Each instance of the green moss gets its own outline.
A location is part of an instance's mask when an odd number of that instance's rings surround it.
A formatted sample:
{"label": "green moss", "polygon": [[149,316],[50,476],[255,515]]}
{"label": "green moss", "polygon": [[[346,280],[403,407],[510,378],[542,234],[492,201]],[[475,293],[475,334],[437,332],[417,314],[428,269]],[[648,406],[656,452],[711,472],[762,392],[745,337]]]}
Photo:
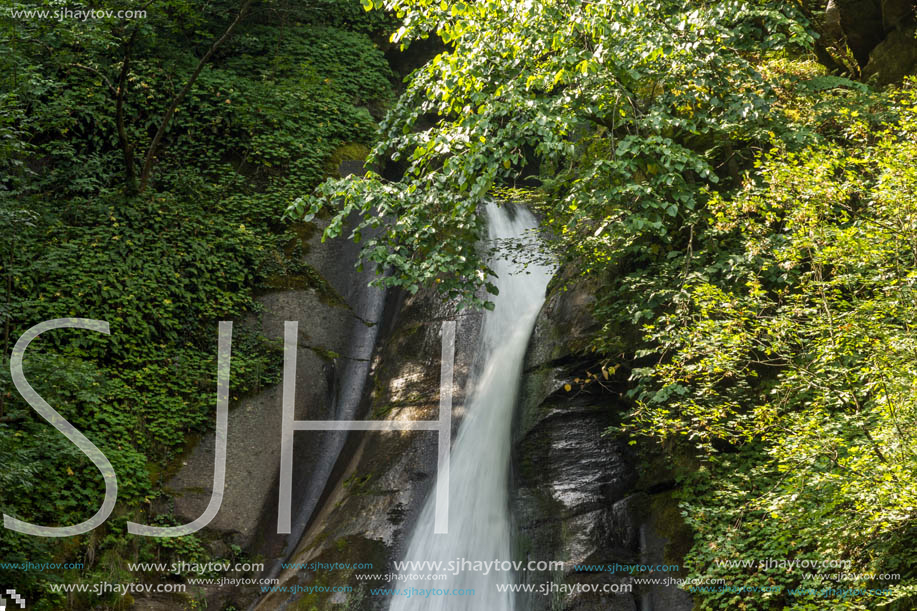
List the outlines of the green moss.
{"label": "green moss", "polygon": [[323,276],[313,267],[305,263],[299,263],[294,265],[290,273],[269,276],[263,283],[266,288],[278,290],[313,290],[324,304],[335,307],[349,308],[348,304]]}
{"label": "green moss", "polygon": [[313,591],[305,593],[302,597],[297,600],[294,608],[299,611],[323,611],[329,607],[326,604],[328,595],[318,591],[321,588],[328,585],[326,577],[329,573],[317,573],[309,585],[317,587]]}
{"label": "green moss", "polygon": [[653,495],[650,506],[653,517],[653,525],[656,531],[667,540],[664,550],[664,563],[682,565],[685,556],[693,545],[693,534],[691,530],[683,520],[677,499],[672,491]]}
{"label": "green moss", "polygon": [[[327,611],[331,609],[352,610],[361,609],[367,594],[366,590],[371,584],[367,582],[357,582],[353,577],[353,570],[336,570],[334,571],[316,571],[307,585],[331,587],[349,585],[353,588],[339,606],[331,603],[332,593],[315,591],[305,594],[295,602],[295,609],[305,611]],[[331,564],[337,562],[346,564],[363,563],[372,563],[374,573],[383,573],[387,562],[387,548],[381,542],[357,536],[346,536],[335,539],[333,543],[322,551],[314,560]]]}
{"label": "green moss", "polygon": [[292,257],[296,254],[306,255],[311,249],[309,242],[315,234],[316,230],[315,224],[310,222],[296,222],[289,225],[288,229],[294,236],[287,244],[283,251],[286,257]]}
{"label": "green moss", "polygon": [[340,164],[345,161],[363,161],[369,153],[369,149],[366,145],[357,143],[348,143],[338,147],[331,155],[328,162],[328,173],[338,177]]}
{"label": "green moss", "polygon": [[325,348],[321,346],[304,346],[313,351],[319,356],[324,359],[329,361],[333,361],[341,356],[340,354],[332,350]]}
{"label": "green moss", "polygon": [[371,472],[363,476],[358,476],[355,472],[351,476],[344,480],[343,485],[344,488],[355,494],[359,494],[365,491],[367,485],[374,475]]}
{"label": "green moss", "polygon": [[386,403],[374,407],[371,414],[371,419],[375,420],[385,418],[395,407],[395,405],[391,403]]}
{"label": "green moss", "polygon": [[306,549],[306,551],[321,547],[330,536],[330,530],[324,530],[319,533],[313,538],[311,543]]}

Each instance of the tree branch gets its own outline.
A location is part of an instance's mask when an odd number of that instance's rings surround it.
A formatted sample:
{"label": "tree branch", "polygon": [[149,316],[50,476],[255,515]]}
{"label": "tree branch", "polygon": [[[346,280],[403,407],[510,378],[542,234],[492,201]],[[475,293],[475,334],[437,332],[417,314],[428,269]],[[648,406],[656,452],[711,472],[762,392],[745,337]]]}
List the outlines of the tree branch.
{"label": "tree branch", "polygon": [[212,45],[199,62],[183,88],[174,96],[168,108],[146,153],[141,174],[139,191],[143,192],[148,184],[158,147],[170,123],[176,109],[196,81],[204,66],[219,46],[228,39],[235,28],[241,21],[250,7],[253,0],[245,0],[236,17],[223,33]]}
{"label": "tree branch", "polygon": [[119,141],[122,151],[125,167],[125,173],[128,191],[132,193],[136,191],[136,178],[134,164],[133,147],[128,140],[124,120],[124,102],[126,95],[127,78],[129,73],[131,54],[138,30],[136,27],[128,40],[124,45],[124,53],[116,96],[116,123]]}
{"label": "tree branch", "polygon": [[80,68],[93,73],[100,77],[107,86],[109,90],[113,95],[117,95],[116,89],[111,82],[102,72],[97,69],[90,66],[78,63],[72,63],[68,66]]}

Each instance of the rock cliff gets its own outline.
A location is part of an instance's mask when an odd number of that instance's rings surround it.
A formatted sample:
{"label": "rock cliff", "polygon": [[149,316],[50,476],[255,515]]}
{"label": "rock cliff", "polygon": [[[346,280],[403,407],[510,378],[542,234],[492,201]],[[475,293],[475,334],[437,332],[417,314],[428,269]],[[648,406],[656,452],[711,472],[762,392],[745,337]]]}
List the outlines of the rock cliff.
{"label": "rock cliff", "polygon": [[[524,560],[562,560],[566,569],[552,573],[544,571],[523,572],[518,576],[523,583],[610,584],[633,585],[632,594],[536,594],[521,602],[520,608],[533,611],[585,611],[630,610],[689,611],[692,607],[691,596],[673,587],[634,585],[624,572],[617,574],[593,570],[577,572],[573,565],[679,564],[690,538],[670,494],[675,480],[655,448],[634,448],[625,438],[604,433],[619,420],[625,407],[618,393],[624,387],[620,378],[584,384],[586,367],[595,361],[583,356],[590,334],[597,330],[590,314],[597,286],[582,282],[564,289],[557,285],[539,315],[528,352],[513,443],[514,477],[511,503],[517,526],[517,557]],[[680,572],[647,574],[640,577],[678,577]]]}

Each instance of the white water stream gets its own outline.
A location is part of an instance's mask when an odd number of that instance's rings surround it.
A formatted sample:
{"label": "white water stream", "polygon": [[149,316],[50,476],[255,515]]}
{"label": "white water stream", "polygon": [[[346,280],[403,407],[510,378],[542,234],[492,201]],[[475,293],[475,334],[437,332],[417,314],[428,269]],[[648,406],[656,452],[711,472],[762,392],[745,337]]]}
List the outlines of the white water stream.
{"label": "white water stream", "polygon": [[[511,427],[525,351],[553,269],[531,263],[525,271],[507,257],[492,261],[490,266],[498,276],[495,282],[500,294],[492,298],[496,309],[485,313],[481,340],[475,361],[483,364],[478,375],[471,379],[465,416],[452,449],[449,494],[450,501],[448,534],[434,534],[435,503],[433,494],[428,498],[411,538],[405,561],[453,562],[470,561],[511,561],[510,522],[508,499]],[[514,575],[510,571],[490,569],[489,574],[465,569],[455,576],[450,572],[420,568],[414,571],[403,571],[402,576],[449,573],[447,580],[406,579],[391,584],[392,588],[443,589],[474,589],[474,595],[393,596],[390,611],[514,611],[513,594],[498,591],[496,585],[513,583]],[[501,208],[489,203],[487,210],[490,239],[521,238],[537,225],[536,219],[524,208]]]}

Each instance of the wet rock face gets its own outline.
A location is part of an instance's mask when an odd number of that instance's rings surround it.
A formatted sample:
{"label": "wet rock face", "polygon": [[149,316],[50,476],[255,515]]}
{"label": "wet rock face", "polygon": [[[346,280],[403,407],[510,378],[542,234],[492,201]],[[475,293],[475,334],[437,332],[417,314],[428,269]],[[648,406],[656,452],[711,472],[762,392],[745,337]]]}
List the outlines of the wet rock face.
{"label": "wet rock face", "polygon": [[[419,513],[434,482],[437,459],[437,434],[426,431],[354,432],[343,452],[334,478],[319,509],[288,563],[319,563],[372,564],[372,570],[283,570],[278,576],[282,585],[349,586],[354,589],[349,593],[271,594],[256,602],[255,610],[291,609],[358,609],[362,611],[383,611],[392,599],[368,594],[371,587],[403,587],[405,583],[358,580],[353,573],[382,575],[395,572],[392,562],[401,559]],[[457,321],[453,395],[453,434],[458,428],[463,409],[465,384],[479,338],[481,314],[468,311],[458,314],[432,290],[422,290],[398,306],[392,328],[385,333],[374,356],[370,375],[371,391],[361,417],[373,420],[416,420],[437,418],[439,409],[442,321]]]}
{"label": "wet rock face", "polygon": [[[528,352],[513,443],[513,485],[511,501],[516,527],[516,554],[520,560],[564,560],[565,571],[526,571],[517,576],[523,583],[608,584],[629,585],[630,578],[622,574],[573,571],[573,564],[667,564],[680,562],[671,557],[677,550],[673,543],[683,536],[671,496],[672,477],[666,467],[645,467],[625,438],[604,434],[615,422],[622,407],[615,392],[614,381],[584,385],[575,381],[590,363],[580,356],[596,326],[590,314],[597,287],[582,284],[567,291],[557,293],[548,298],[539,316]],[[535,595],[519,603],[522,608],[538,611],[648,610],[675,611],[692,609],[691,597],[673,588],[634,587],[632,594],[586,593]]]}
{"label": "wet rock face", "polygon": [[[345,380],[354,363],[369,361],[383,309],[384,292],[368,285],[374,276],[371,270],[355,272],[359,247],[347,240],[320,241],[326,220],[295,225],[302,253],[299,262],[306,273],[269,278],[267,284],[273,289],[257,298],[263,310],[237,325],[250,327],[282,347],[285,321],[298,321],[298,344],[294,419],[335,419],[334,407],[341,394],[341,384],[358,384],[366,375],[359,370]],[[220,510],[205,532],[212,545],[231,543],[269,559],[281,554],[285,538],[276,534],[276,503],[280,458],[282,386],[278,384],[231,403],[228,426],[225,493]],[[175,474],[164,485],[170,498],[158,506],[159,513],[173,513],[180,521],[189,522],[202,514],[210,501],[214,467],[215,433],[209,433],[187,452]],[[323,488],[325,481],[309,482],[321,459],[323,431],[294,443],[294,464],[300,477],[294,484],[293,507],[304,506],[307,488]],[[363,160],[349,158],[366,152],[358,146],[341,147],[332,157],[340,158],[339,175],[364,174]]]}
{"label": "wet rock face", "polygon": [[[225,494],[218,514],[208,526],[210,532],[244,548],[251,547],[265,506],[275,490],[280,461],[281,411],[282,388],[277,384],[239,402],[230,411],[227,435],[227,453]],[[260,318],[260,330],[269,338],[282,341],[284,320],[301,320],[297,379],[296,418],[332,418],[330,396],[334,386],[327,373],[334,362],[326,355],[346,352],[353,318],[346,309],[325,305],[310,291],[285,291],[265,295],[261,300],[266,309]],[[214,466],[215,436],[213,432],[206,434],[185,459],[183,466],[165,486],[178,519],[189,522],[202,514],[210,500]],[[305,470],[312,460],[300,455],[300,463]]]}
{"label": "wet rock face", "polygon": [[860,66],[865,66],[869,59],[869,52],[884,38],[884,31],[881,6],[879,0],[832,0],[827,9],[829,13],[836,12],[849,47]]}
{"label": "wet rock face", "polygon": [[900,82],[906,75],[917,73],[917,30],[913,27],[893,31],[871,51],[869,61],[863,71],[864,79],[872,79],[881,84]]}

